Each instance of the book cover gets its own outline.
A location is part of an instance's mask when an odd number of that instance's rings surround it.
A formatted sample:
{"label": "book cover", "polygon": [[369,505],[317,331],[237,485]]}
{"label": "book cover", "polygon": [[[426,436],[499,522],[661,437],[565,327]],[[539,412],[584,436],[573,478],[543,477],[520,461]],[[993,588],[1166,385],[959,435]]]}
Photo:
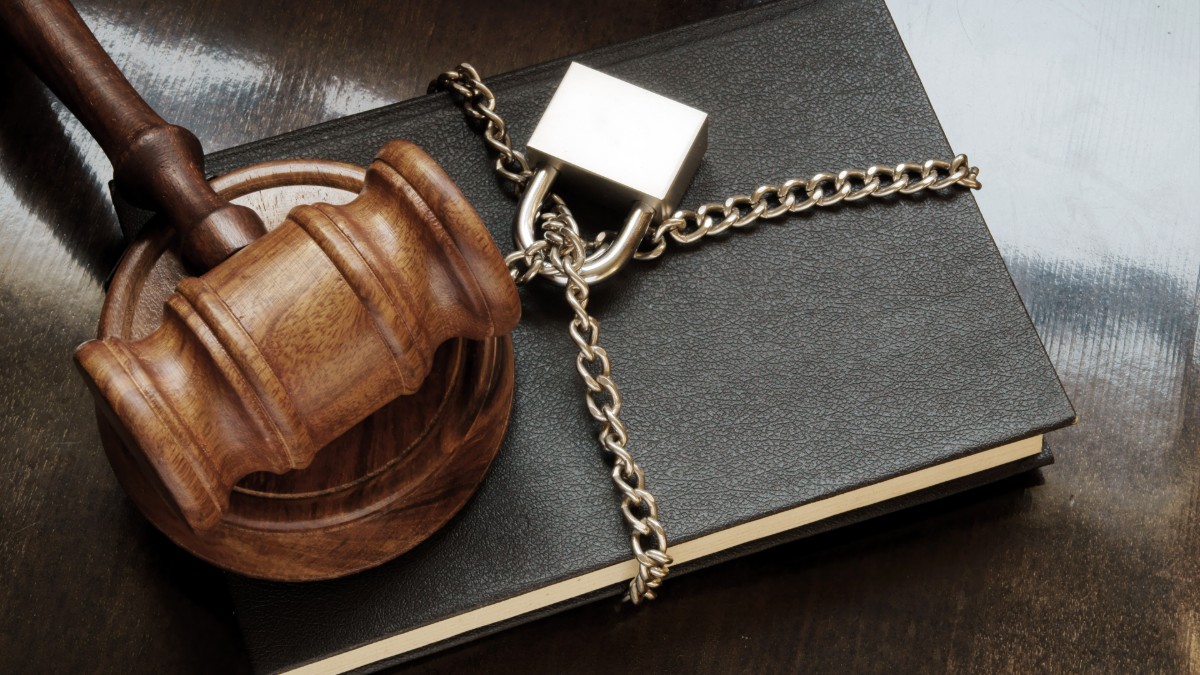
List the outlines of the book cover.
{"label": "book cover", "polygon": [[[631,449],[657,496],[677,563],[674,574],[1049,463],[1041,434],[1073,422],[1074,414],[969,191],[959,190],[818,209],[675,251],[652,263],[632,263],[616,278],[595,288],[590,309],[599,319],[623,396]],[[557,287],[535,284],[522,289],[524,316],[514,335],[517,396],[505,445],[477,495],[445,529],[400,559],[361,574],[326,582],[290,584],[232,578],[231,587],[252,660],[259,671],[329,672],[391,664],[598,597],[619,594],[634,571],[625,527],[574,369],[574,346],[565,332],[570,315]],[[705,111],[710,115],[709,149],[682,205],[688,207],[819,171],[953,156],[882,0],[814,0],[774,4],[573,57],[584,64]],[[481,215],[504,250],[510,248],[515,204],[494,178],[490,154],[447,95],[432,95],[213,154],[208,168],[215,173],[274,158],[317,157],[365,165],[388,139],[415,141],[440,162]],[[570,61],[561,60],[488,80],[518,148],[523,146]]]}

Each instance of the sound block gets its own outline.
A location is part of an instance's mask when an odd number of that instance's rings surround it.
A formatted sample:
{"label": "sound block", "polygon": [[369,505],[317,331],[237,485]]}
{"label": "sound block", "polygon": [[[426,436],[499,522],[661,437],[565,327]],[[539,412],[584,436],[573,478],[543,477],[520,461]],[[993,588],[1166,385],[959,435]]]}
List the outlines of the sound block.
{"label": "sound block", "polygon": [[[395,399],[318,452],[310,466],[281,474],[255,473],[244,477],[234,488],[228,511],[213,529],[194,531],[161,497],[102,413],[97,415],[104,449],[120,483],[141,512],[176,544],[216,566],[251,577],[283,581],[301,581],[334,578],[376,566],[407,551],[437,531],[461,509],[480,484],[497,453],[506,430],[513,399],[513,351],[509,336],[480,341],[454,340],[439,347],[431,373],[418,393]],[[187,272],[171,245],[173,233],[163,222],[152,222],[128,249],[112,280],[101,316],[98,336],[139,339],[150,334],[162,321],[164,302]],[[364,171],[357,166],[325,161],[305,160],[256,164],[215,179],[211,184],[222,197],[254,209],[268,226],[282,222],[292,206],[317,202],[339,204],[351,201],[362,188]]]}

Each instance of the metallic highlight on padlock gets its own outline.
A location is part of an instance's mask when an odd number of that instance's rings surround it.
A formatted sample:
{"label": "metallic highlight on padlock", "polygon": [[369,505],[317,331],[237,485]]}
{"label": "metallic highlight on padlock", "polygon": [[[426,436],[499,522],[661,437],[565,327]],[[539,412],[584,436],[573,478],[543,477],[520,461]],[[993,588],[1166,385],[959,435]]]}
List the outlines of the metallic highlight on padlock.
{"label": "metallic highlight on padlock", "polygon": [[629,204],[649,208],[660,219],[670,216],[694,176],[707,146],[708,114],[579,64],[572,63],[528,142],[527,155],[534,167],[555,169],[560,180],[576,184],[619,207]]}

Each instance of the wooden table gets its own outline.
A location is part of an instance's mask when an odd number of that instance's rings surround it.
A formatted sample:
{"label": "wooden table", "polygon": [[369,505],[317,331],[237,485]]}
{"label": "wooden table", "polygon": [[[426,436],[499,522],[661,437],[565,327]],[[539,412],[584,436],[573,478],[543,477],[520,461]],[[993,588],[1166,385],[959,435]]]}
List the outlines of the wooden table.
{"label": "wooden table", "polygon": [[[675,579],[665,600],[636,613],[600,603],[502,633],[401,668],[405,672],[608,672],[624,666],[652,672],[911,671],[1200,672],[1200,291],[1200,218],[1192,196],[1200,169],[1200,14],[1195,3],[1066,2],[1053,4],[894,2],[892,10],[953,145],[983,167],[979,201],[1025,301],[1080,414],[1081,425],[1052,435],[1058,463],[1042,472]],[[105,275],[119,255],[118,229],[106,192],[109,164],[83,130],[9,52],[0,51],[0,434],[0,671],[222,672],[248,669],[221,575],[168,544],[123,497],[100,450],[88,396],[69,359],[74,346],[94,333]],[[746,2],[502,2],[390,3],[80,0],[80,10],[139,90],[165,117],[193,129],[211,151],[421,94],[431,76],[465,59],[492,74],[734,10]]]}

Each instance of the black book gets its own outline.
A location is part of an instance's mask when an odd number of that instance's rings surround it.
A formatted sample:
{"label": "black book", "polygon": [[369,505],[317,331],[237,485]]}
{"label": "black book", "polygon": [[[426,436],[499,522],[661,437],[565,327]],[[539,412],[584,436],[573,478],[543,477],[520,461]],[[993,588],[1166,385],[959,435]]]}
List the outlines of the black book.
{"label": "black book", "polygon": [[[623,396],[631,450],[645,469],[672,541],[673,575],[776,543],[836,527],[1048,464],[1042,433],[1071,423],[1075,416],[969,191],[955,190],[817,209],[669,253],[656,263],[630,263],[617,278],[596,287],[592,300]],[[259,671],[333,672],[397,662],[599,597],[619,594],[634,573],[627,532],[574,368],[574,346],[565,333],[569,315],[558,289],[534,284],[523,289],[524,318],[516,332],[516,400],[506,442],[476,497],[442,531],[406,555],[379,568],[334,581],[292,584],[233,578],[232,591],[253,663]],[[953,156],[882,0],[782,2],[577,56],[574,60],[705,111],[710,115],[709,149],[682,204],[688,207],[819,171]],[[439,161],[483,217],[503,250],[510,249],[515,203],[493,176],[491,157],[448,95],[436,94],[217,153],[208,160],[214,173],[265,160],[312,157],[366,164],[389,138],[411,139]],[[569,63],[564,60],[489,79],[518,148],[523,147]]]}

